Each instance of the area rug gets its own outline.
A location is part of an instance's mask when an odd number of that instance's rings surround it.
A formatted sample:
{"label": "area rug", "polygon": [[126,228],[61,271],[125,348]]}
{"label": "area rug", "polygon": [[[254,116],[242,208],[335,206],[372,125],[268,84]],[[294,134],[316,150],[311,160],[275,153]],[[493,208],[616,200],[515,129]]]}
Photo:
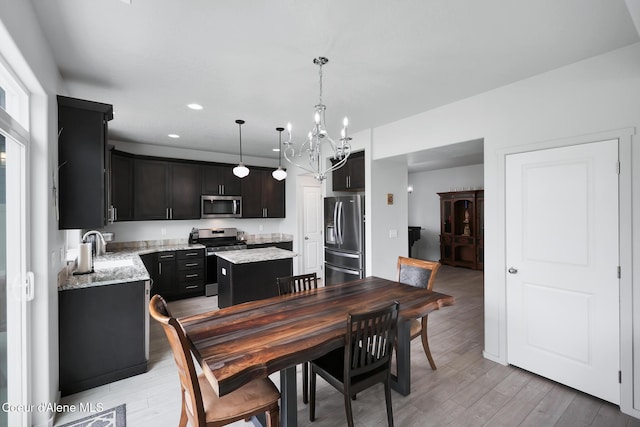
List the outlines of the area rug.
{"label": "area rug", "polygon": [[126,427],[126,405],[124,404],[118,406],[84,418],[63,425],[58,427]]}

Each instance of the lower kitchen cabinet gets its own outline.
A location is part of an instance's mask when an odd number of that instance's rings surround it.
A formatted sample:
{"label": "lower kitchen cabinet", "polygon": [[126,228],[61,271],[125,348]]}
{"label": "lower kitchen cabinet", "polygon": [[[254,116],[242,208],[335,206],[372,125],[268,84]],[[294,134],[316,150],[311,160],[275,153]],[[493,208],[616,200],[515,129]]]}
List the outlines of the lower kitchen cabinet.
{"label": "lower kitchen cabinet", "polygon": [[205,276],[206,274],[204,249],[199,248],[187,250],[165,251],[142,256],[143,261],[153,281],[152,293],[161,295],[167,301],[204,295]]}
{"label": "lower kitchen cabinet", "polygon": [[145,372],[147,368],[149,339],[148,334],[149,320],[148,316],[149,282],[139,281],[59,291],[59,378],[61,394],[65,396]]}

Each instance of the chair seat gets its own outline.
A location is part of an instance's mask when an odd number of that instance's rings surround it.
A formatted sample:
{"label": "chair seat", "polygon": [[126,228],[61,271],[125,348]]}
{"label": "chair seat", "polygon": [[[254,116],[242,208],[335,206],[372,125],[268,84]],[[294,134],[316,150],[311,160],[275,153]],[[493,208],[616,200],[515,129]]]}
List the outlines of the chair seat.
{"label": "chair seat", "polygon": [[[344,355],[345,351],[344,346],[328,353],[311,362],[316,366],[327,373],[340,382],[344,384]],[[387,370],[387,366],[382,366],[377,369],[370,371],[365,374],[353,376],[351,382],[354,386],[361,382],[374,376],[379,372],[383,372]]]}
{"label": "chair seat", "polygon": [[[202,396],[206,419],[207,423],[231,422],[248,417],[256,413],[262,412],[261,409],[269,406],[278,401],[280,395],[278,390],[274,384],[268,379],[263,379],[255,380],[241,387],[226,395],[220,397],[216,394],[207,378],[201,373],[198,378]],[[187,398],[187,402],[191,401]]]}
{"label": "chair seat", "polygon": [[416,337],[421,335],[422,325],[421,319],[413,319],[412,321],[411,319],[410,330],[410,337],[411,339],[416,338]]}

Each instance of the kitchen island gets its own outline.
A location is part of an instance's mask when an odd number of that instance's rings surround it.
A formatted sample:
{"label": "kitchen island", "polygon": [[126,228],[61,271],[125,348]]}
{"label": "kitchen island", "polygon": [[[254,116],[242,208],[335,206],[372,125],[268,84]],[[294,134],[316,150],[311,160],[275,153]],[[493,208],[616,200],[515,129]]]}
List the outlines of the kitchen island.
{"label": "kitchen island", "polygon": [[218,258],[217,271],[219,288],[218,292],[218,307],[223,308],[250,301],[273,297],[278,295],[276,278],[293,275],[293,258],[297,255],[291,251],[274,247],[263,248],[228,251],[216,253]]}

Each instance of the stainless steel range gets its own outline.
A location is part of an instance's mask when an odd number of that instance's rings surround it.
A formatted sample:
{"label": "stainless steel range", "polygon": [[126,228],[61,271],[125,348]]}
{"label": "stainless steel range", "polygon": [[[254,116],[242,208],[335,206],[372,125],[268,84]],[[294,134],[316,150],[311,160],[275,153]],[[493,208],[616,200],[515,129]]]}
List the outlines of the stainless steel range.
{"label": "stainless steel range", "polygon": [[199,243],[206,246],[206,273],[205,296],[212,296],[218,294],[217,272],[217,258],[215,254],[217,252],[242,249],[246,249],[248,245],[243,241],[238,239],[238,232],[236,228],[215,228],[211,229],[198,229],[191,232],[189,240],[194,243]]}

